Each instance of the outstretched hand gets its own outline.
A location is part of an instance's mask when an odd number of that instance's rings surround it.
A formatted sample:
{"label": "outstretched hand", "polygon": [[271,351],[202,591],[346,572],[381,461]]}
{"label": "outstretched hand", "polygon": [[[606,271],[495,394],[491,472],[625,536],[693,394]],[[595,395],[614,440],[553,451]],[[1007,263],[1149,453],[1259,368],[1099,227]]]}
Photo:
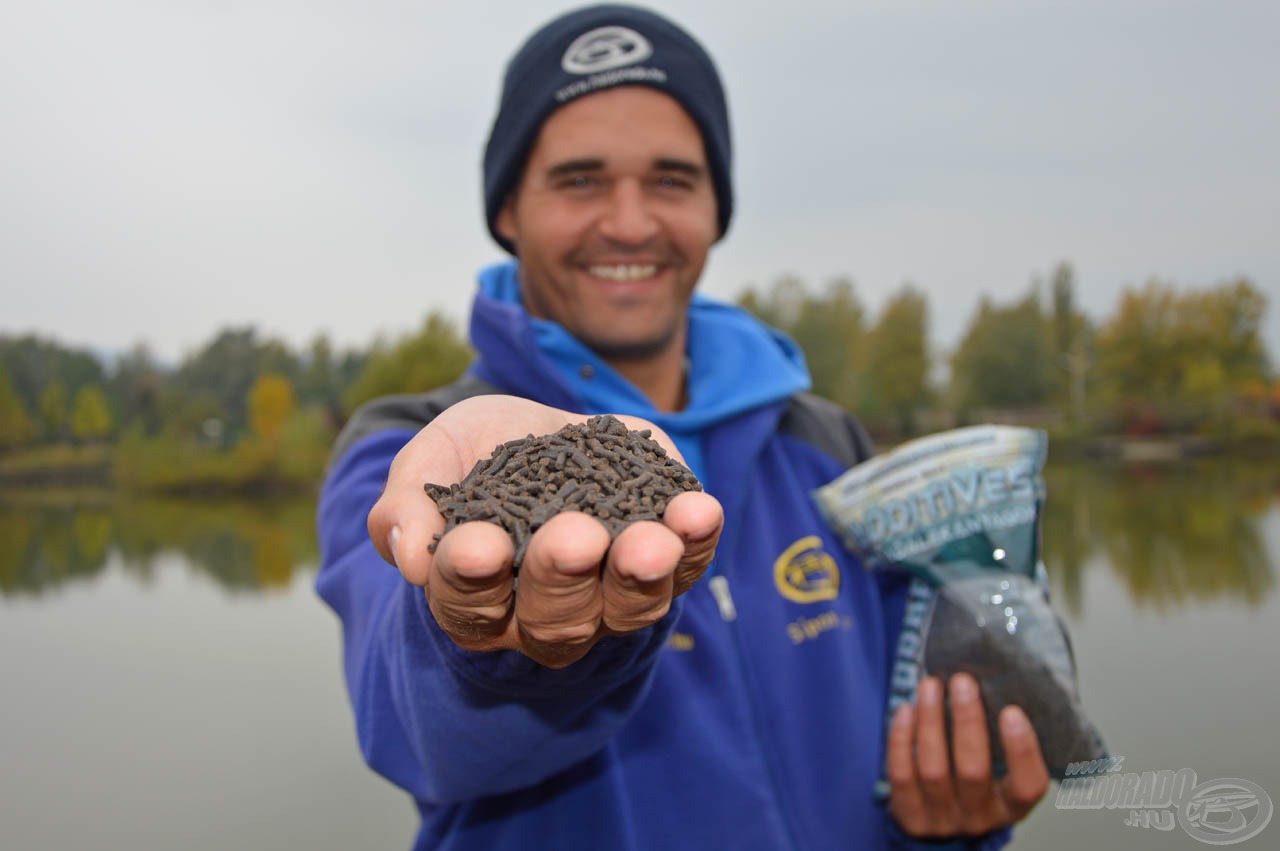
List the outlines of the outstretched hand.
{"label": "outstretched hand", "polygon": [[1008,767],[1007,773],[999,782],[993,778],[988,736],[983,705],[976,680],[964,673],[951,677],[950,685],[952,725],[950,749],[947,742],[942,683],[937,677],[927,677],[919,683],[917,706],[903,705],[894,716],[889,735],[888,772],[891,792],[889,810],[905,832],[921,839],[981,835],[1023,819],[1047,792],[1049,775],[1033,728],[1025,713],[1017,706],[1006,706],[999,715],[999,729]]}
{"label": "outstretched hand", "polygon": [[[391,466],[385,490],[369,514],[368,527],[373,546],[410,582],[423,587],[436,622],[459,646],[471,650],[515,649],[547,667],[560,668],[584,656],[602,636],[629,634],[658,622],[668,611],[672,599],[693,586],[711,562],[724,518],[716,498],[701,492],[684,492],[671,500],[661,521],[639,521],[625,528],[613,542],[603,523],[581,512],[563,512],[546,523],[531,537],[516,583],[512,568],[514,548],[505,530],[489,522],[471,522],[455,527],[441,540],[433,556],[426,548],[446,526],[423,484],[458,482],[498,444],[530,434],[546,434],[588,418],[515,397],[481,396],[460,402],[439,415],[401,450]],[[644,419],[619,416],[629,429],[651,428],[653,438],[677,459],[681,457],[669,437]]]}

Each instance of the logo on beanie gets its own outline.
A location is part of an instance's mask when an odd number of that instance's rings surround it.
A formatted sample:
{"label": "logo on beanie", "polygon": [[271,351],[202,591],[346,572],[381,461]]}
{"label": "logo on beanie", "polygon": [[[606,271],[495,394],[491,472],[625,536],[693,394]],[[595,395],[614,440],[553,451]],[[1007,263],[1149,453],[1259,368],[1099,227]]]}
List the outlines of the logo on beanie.
{"label": "logo on beanie", "polygon": [[620,26],[605,26],[590,31],[575,39],[566,51],[562,59],[562,67],[566,72],[574,74],[591,74],[640,62],[650,57],[653,51],[650,42],[643,36],[632,29]]}

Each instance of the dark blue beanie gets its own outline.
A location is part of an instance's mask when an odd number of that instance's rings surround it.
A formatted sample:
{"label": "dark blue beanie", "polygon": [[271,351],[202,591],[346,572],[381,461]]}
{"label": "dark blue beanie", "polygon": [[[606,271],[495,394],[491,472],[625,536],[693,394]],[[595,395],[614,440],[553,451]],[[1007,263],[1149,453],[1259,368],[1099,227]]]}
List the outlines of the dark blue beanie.
{"label": "dark blue beanie", "polygon": [[555,109],[579,97],[614,86],[642,84],[673,96],[694,120],[701,132],[717,201],[720,237],[726,232],[734,205],[731,181],[731,142],[725,95],[716,69],[708,53],[692,36],[667,19],[640,7],[609,4],[582,8],[555,19],[533,34],[511,60],[505,75],[499,108],[486,148],[484,160],[484,191],[487,223],[491,234],[505,250],[514,253],[513,246],[498,233],[495,223],[504,202],[521,177],[527,157],[543,122]]}

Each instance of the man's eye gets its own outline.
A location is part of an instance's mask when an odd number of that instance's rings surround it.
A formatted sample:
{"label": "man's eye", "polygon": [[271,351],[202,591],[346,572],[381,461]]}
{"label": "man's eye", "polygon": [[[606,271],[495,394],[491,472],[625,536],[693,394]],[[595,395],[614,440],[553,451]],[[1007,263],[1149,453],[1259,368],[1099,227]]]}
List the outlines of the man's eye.
{"label": "man's eye", "polygon": [[566,179],[560,184],[562,188],[575,189],[586,189],[591,188],[597,185],[596,179],[590,176],[584,175],[576,175]]}
{"label": "man's eye", "polygon": [[690,182],[686,179],[670,175],[663,175],[658,178],[657,183],[660,188],[667,189],[685,189],[690,187]]}

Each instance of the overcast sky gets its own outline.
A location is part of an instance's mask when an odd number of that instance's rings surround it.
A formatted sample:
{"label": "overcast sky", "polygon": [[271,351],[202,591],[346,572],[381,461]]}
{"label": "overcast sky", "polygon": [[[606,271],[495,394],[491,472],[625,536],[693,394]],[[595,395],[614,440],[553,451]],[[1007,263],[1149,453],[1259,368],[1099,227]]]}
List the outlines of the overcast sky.
{"label": "overcast sky", "polygon": [[[530,0],[394,3],[153,0],[50,0],[0,5],[0,333],[36,331],[67,343],[110,349],[145,340],[166,359],[191,351],[224,325],[249,323],[298,345],[324,330],[341,343],[365,345],[376,332],[408,331],[433,306],[464,320],[477,268],[502,256],[483,229],[478,164],[507,58],[533,28],[571,4]],[[1083,307],[1097,318],[1112,311],[1120,287],[1154,277],[1199,287],[1247,273],[1271,298],[1266,341],[1280,359],[1280,10],[1275,0],[1185,2],[992,0],[985,2],[687,0],[654,3],[693,31],[716,57],[726,81],[735,133],[737,212],[729,236],[713,253],[702,289],[721,298],[791,272],[814,284],[848,274],[871,311],[906,280],[928,292],[935,346],[953,346],[983,292],[1012,299],[1062,258],[1075,263]]]}

